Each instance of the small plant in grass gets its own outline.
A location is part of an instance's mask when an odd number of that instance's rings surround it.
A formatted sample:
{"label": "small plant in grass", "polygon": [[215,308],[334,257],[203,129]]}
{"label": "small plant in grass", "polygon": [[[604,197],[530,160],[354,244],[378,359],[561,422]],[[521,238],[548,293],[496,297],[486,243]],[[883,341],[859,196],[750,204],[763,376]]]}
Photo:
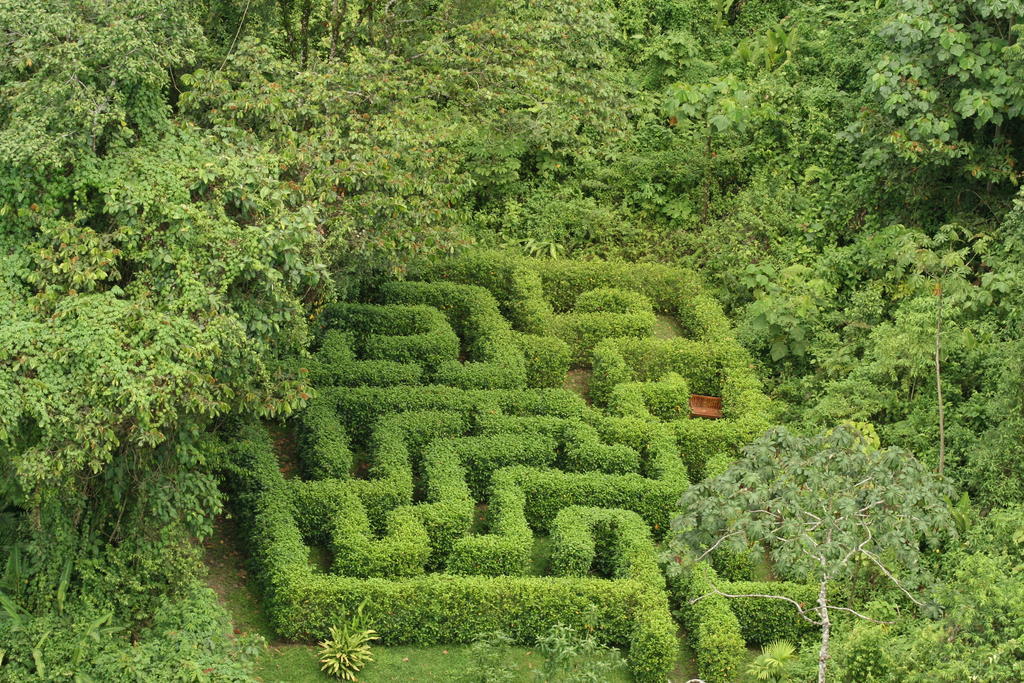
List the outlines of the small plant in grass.
{"label": "small plant in grass", "polygon": [[571,627],[560,624],[556,624],[544,635],[537,638],[537,649],[545,658],[543,669],[538,674],[540,680],[548,681],[555,680],[567,683],[602,683],[610,679],[612,674],[624,665],[617,649],[600,644],[592,633],[581,634]]}
{"label": "small plant in grass", "polygon": [[329,629],[330,637],[320,643],[319,659],[322,671],[333,677],[349,681],[356,681],[356,674],[367,664],[373,661],[370,643],[380,639],[374,630],[366,627],[363,613],[366,603],[364,599],[347,623]]}
{"label": "small plant in grass", "polygon": [[466,679],[467,683],[503,683],[520,679],[518,667],[507,662],[508,655],[513,642],[512,638],[501,630],[481,633],[476,636],[470,648],[474,669],[468,673]]}
{"label": "small plant in grass", "polygon": [[758,681],[766,681],[770,683],[783,683],[788,680],[793,666],[797,658],[795,646],[786,640],[775,640],[762,647],[762,653],[748,665],[747,674]]}

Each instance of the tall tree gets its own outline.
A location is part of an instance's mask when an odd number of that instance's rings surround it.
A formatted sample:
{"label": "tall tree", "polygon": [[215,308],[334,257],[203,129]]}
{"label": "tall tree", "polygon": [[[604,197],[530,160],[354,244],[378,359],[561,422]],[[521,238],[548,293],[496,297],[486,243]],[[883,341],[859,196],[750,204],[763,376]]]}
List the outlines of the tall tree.
{"label": "tall tree", "polygon": [[833,603],[834,586],[857,580],[865,563],[873,574],[891,582],[910,603],[923,607],[921,542],[936,542],[952,530],[948,501],[949,488],[934,478],[925,465],[898,449],[881,449],[853,428],[839,427],[814,437],[800,437],[778,427],[745,449],[743,457],[723,474],[689,488],[679,503],[684,513],[673,520],[669,548],[675,560],[684,566],[707,558],[716,548],[755,549],[794,576],[813,579],[819,590],[816,605],[806,607],[782,595],[737,596],[715,591],[728,597],[763,597],[791,602],[800,616],[821,628],[818,681],[825,682],[834,612],[867,619],[871,618],[847,605]]}

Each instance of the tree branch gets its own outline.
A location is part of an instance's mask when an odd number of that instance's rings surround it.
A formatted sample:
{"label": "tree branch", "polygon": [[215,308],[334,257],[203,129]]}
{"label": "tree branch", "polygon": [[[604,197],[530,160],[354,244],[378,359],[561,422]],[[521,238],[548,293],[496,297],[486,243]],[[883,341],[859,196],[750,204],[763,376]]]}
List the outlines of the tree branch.
{"label": "tree branch", "polygon": [[707,597],[714,594],[729,598],[761,598],[782,600],[790,603],[794,605],[801,617],[810,623],[818,626],[822,625],[820,621],[816,621],[806,616],[806,610],[795,600],[786,596],[767,594],[728,594],[719,590],[716,586],[711,585],[712,592],[690,600],[689,604],[694,604]]}
{"label": "tree branch", "polygon": [[702,560],[713,551],[726,539],[733,536],[743,533],[739,530],[728,533],[721,537],[709,548],[700,555],[696,560],[698,562]]}

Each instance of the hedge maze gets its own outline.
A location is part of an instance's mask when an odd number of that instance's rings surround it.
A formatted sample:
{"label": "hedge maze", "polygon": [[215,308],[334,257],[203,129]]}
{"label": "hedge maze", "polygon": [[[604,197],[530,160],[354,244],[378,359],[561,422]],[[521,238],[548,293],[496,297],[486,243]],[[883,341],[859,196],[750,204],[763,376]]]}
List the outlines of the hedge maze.
{"label": "hedge maze", "polygon": [[[527,644],[555,624],[594,625],[603,641],[623,648],[636,681],[664,681],[678,654],[677,628],[669,607],[680,606],[704,676],[726,681],[747,643],[802,629],[795,616],[756,600],[740,601],[736,608],[717,595],[688,605],[716,569],[666,581],[656,544],[666,532],[677,501],[689,483],[727,468],[738,448],[767,428],[767,401],[719,306],[689,272],[658,265],[529,260],[483,251],[430,265],[412,274],[410,281],[385,283],[356,301],[328,305],[318,320],[319,334],[310,371],[319,393],[298,420],[300,474],[285,479],[263,428],[248,425],[235,445],[234,502],[247,532],[254,568],[278,633],[287,639],[312,640],[367,598],[366,613],[386,644],[468,642],[478,633],[500,629]],[[722,396],[722,419],[689,418],[690,393]],[[571,367],[592,370],[589,400],[561,387]],[[749,560],[716,557],[717,568],[729,579],[749,579]],[[684,336],[655,338],[657,315],[674,317]],[[542,542],[550,548],[550,561],[537,570],[534,551]],[[311,560],[312,547],[326,548],[330,563]]]}

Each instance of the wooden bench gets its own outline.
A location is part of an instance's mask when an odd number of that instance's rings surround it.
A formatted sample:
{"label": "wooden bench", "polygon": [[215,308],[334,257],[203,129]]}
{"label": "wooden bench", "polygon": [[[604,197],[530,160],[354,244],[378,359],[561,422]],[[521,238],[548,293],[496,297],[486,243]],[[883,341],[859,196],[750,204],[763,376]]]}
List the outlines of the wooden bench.
{"label": "wooden bench", "polygon": [[722,418],[721,402],[722,398],[716,397],[693,394],[690,398],[689,403],[691,417],[698,417],[712,419]]}

